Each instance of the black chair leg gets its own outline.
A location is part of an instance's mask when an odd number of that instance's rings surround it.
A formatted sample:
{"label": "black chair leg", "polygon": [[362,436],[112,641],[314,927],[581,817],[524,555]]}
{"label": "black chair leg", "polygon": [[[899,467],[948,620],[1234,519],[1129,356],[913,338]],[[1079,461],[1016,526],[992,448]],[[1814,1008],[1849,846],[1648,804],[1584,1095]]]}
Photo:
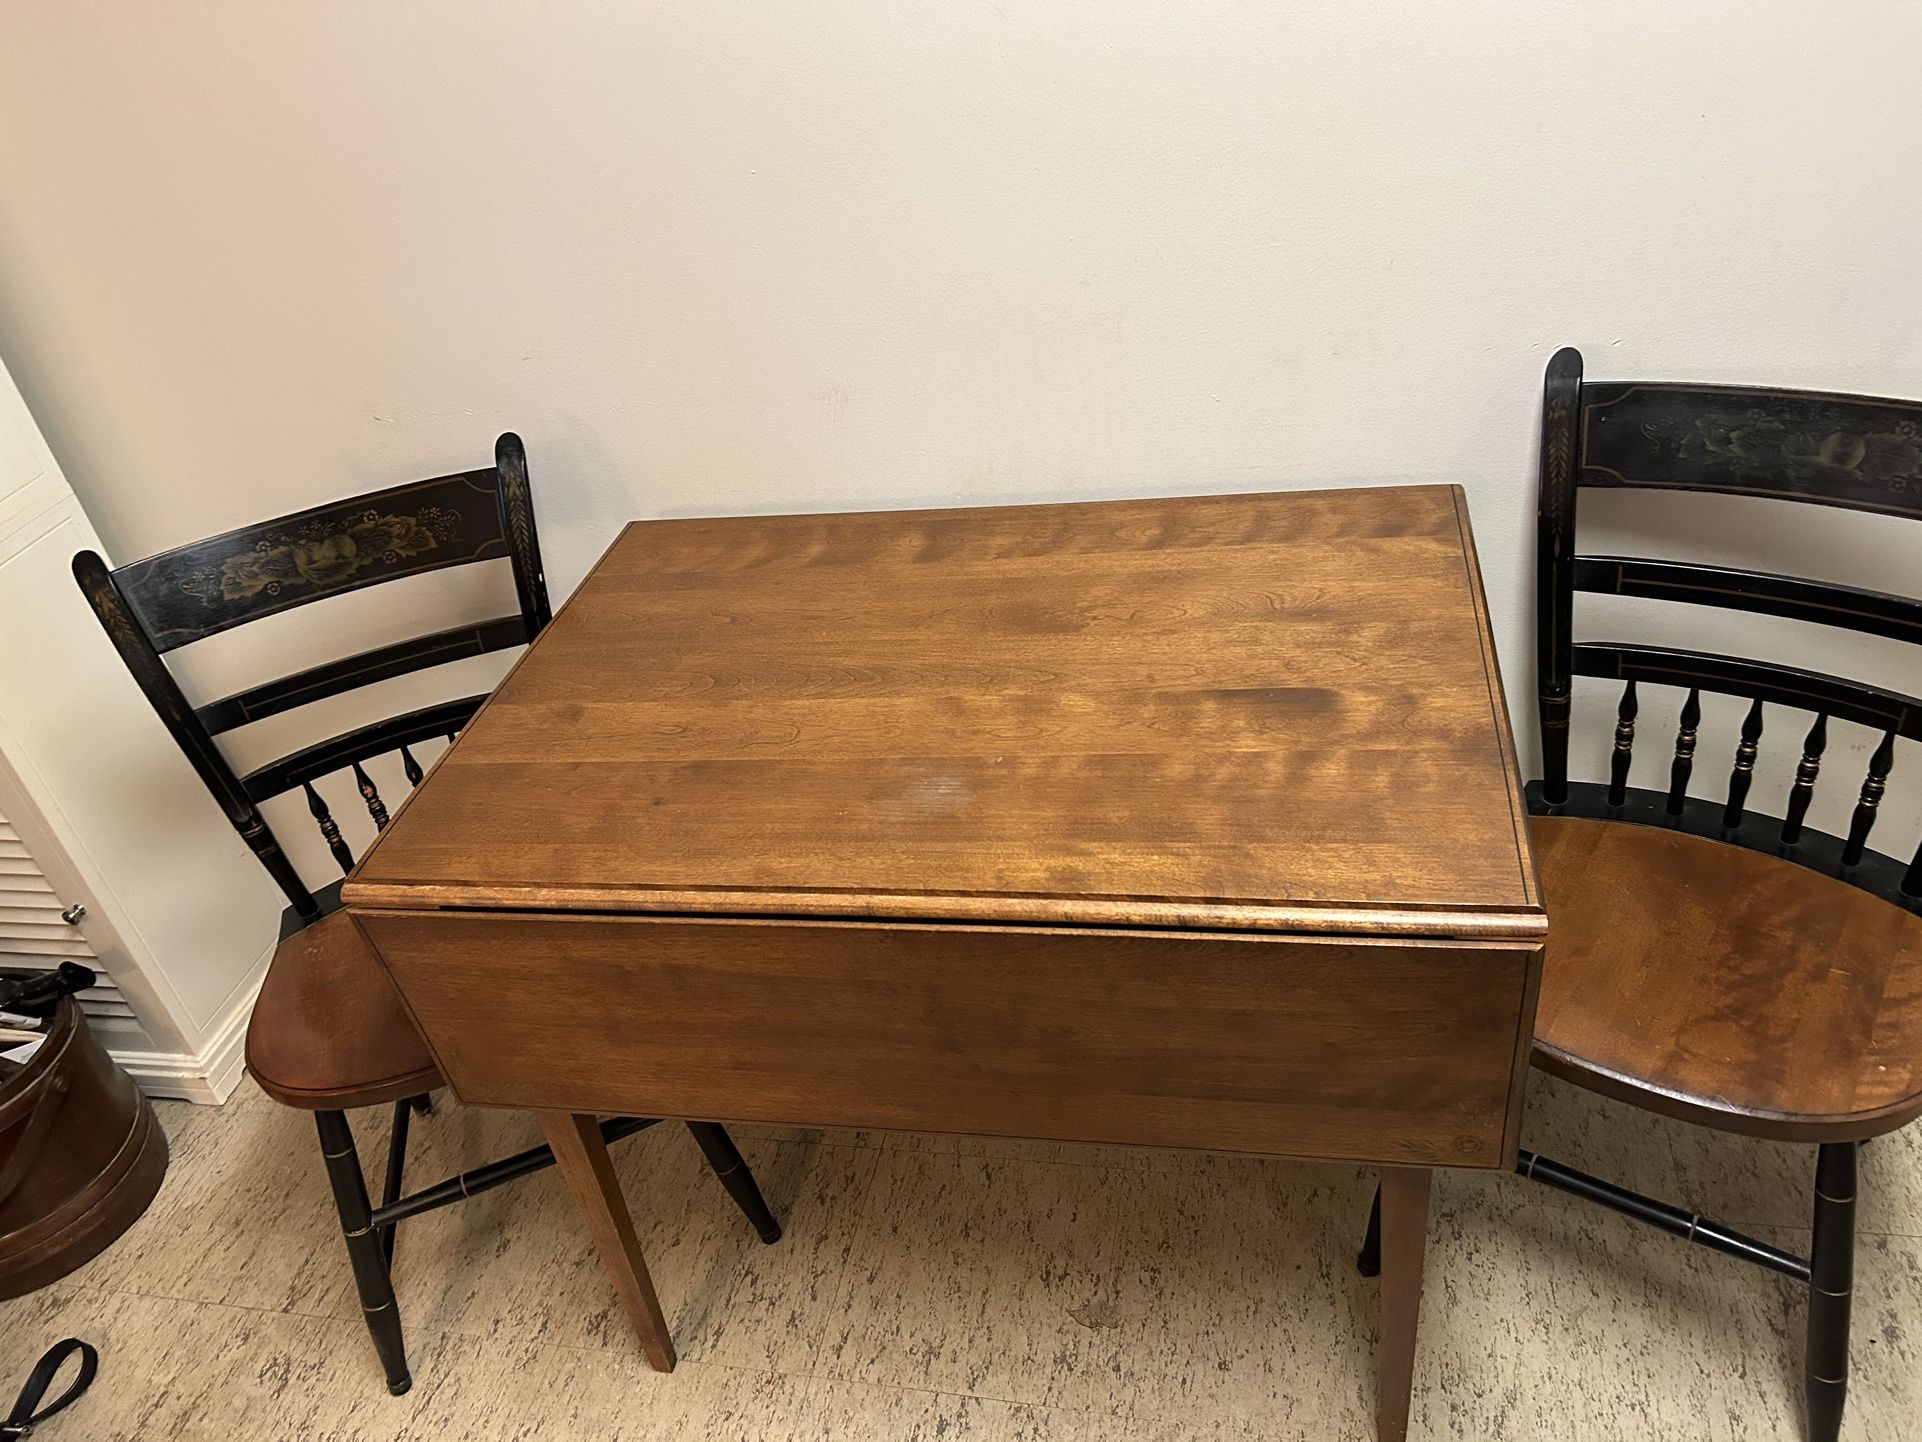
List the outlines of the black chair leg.
{"label": "black chair leg", "polygon": [[1371,1209],[1363,1243],[1356,1259],[1357,1271],[1364,1277],[1377,1277],[1380,1271],[1381,1223],[1381,1192],[1378,1184]]}
{"label": "black chair leg", "polygon": [[410,1104],[414,1112],[422,1116],[433,1115],[434,1109],[431,1093],[423,1093],[410,1099]]}
{"label": "black chair leg", "polygon": [[[382,1206],[392,1205],[401,1196],[410,1121],[416,1099],[404,1099],[394,1104],[381,1201]],[[394,1223],[378,1229],[384,1259],[391,1274],[397,1229]]]}
{"label": "black chair leg", "polygon": [[1808,1442],[1836,1442],[1845,1406],[1852,1293],[1854,1223],[1856,1188],[1856,1142],[1823,1144],[1819,1150],[1816,1172],[1805,1376]]}
{"label": "black chair leg", "polygon": [[771,1244],[781,1239],[782,1229],[769,1210],[745,1161],[723,1127],[716,1123],[688,1121],[687,1125],[717,1176],[764,1243]]}
{"label": "black chair leg", "polygon": [[398,1311],[382,1243],[372,1227],[370,1204],[361,1167],[347,1118],[341,1111],[316,1111],[315,1116],[325,1164],[334,1195],[367,1326],[386,1375],[389,1392],[400,1396],[411,1387]]}

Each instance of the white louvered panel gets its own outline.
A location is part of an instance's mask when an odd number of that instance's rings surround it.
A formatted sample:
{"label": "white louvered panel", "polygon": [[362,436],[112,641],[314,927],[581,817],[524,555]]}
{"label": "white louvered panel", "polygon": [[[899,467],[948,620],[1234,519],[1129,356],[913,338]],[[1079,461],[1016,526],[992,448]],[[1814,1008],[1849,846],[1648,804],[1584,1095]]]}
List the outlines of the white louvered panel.
{"label": "white louvered panel", "polygon": [[94,955],[83,939],[11,929],[4,921],[0,921],[0,958],[40,958],[47,959],[36,963],[18,959],[9,963],[20,965],[36,964],[52,967],[63,959],[91,962]]}
{"label": "white louvered panel", "polygon": [[95,986],[80,994],[79,999],[83,1012],[98,1026],[113,1022],[138,1028],[138,1017],[109,977],[96,969],[97,980]]}
{"label": "white louvered panel", "polygon": [[15,892],[0,888],[0,934],[14,934],[5,928],[41,926],[61,924],[57,899],[50,894],[28,891]]}
{"label": "white louvered panel", "polygon": [[63,903],[37,866],[12,824],[0,815],[0,967],[50,969],[69,959],[95,968],[97,984],[81,996],[82,1010],[100,1022],[134,1022],[133,1011],[107,976],[99,971],[93,952],[80,928],[62,920]]}

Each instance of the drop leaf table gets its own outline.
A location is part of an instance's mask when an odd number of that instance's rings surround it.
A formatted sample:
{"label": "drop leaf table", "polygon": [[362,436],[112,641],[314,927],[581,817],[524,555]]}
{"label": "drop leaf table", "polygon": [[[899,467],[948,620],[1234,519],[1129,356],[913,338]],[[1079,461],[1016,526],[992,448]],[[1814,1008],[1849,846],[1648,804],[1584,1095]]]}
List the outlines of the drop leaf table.
{"label": "drop leaf table", "polygon": [[1383,1169],[1378,1434],[1406,1432],[1432,1167],[1506,1169],[1514,1158],[1545,924],[1465,504],[1459,488],[1435,485],[930,511],[633,522],[363,858],[344,894],[461,1099],[537,1112],[649,1359],[669,1368],[674,1353],[594,1118],[613,1114],[1131,1144],[1377,1164]]}

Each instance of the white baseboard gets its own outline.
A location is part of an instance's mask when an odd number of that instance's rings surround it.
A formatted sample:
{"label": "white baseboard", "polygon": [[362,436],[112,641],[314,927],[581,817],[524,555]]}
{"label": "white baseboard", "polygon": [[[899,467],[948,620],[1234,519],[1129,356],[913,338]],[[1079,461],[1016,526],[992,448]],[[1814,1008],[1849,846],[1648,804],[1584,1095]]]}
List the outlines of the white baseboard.
{"label": "white baseboard", "polygon": [[255,973],[195,1054],[131,1050],[116,1047],[110,1038],[102,1037],[110,1054],[150,1097],[181,1099],[205,1105],[222,1105],[237,1087],[243,1071],[245,1037],[254,1002],[265,973],[264,965],[255,968]]}

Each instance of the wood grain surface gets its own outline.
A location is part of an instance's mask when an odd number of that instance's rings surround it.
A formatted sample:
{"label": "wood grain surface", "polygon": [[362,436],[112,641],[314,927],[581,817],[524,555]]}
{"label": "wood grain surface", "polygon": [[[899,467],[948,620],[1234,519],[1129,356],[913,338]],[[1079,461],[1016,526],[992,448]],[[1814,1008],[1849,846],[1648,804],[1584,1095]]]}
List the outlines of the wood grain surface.
{"label": "wood grain surface", "polygon": [[1406,1438],[1412,1392],[1433,1173],[1425,1169],[1385,1168],[1381,1180],[1380,1330],[1378,1343],[1377,1442],[1402,1442]]}
{"label": "wood grain surface", "polygon": [[632,524],[365,858],[345,893],[351,903],[1162,925],[1408,934],[1529,936],[1541,930],[1496,672],[1457,488],[1413,487],[967,510],[657,521]]}
{"label": "wood grain surface", "polygon": [[1599,820],[1537,816],[1532,823],[1555,919],[1541,985],[1534,1054],[1544,1069],[1643,1107],[1724,1130],[1804,1142],[1852,1140],[1889,1132],[1922,1114],[1922,919],[1839,880],[1773,856],[1689,834]]}
{"label": "wood grain surface", "polygon": [[[1539,946],[1053,929],[368,911],[359,915],[463,1100],[553,1110],[1107,1142],[1421,1165],[1508,1167],[1505,1136]],[[592,1000],[556,1006],[557,994]]]}
{"label": "wood grain surface", "polygon": [[563,1176],[647,1360],[656,1371],[673,1372],[677,1360],[670,1331],[663,1316],[606,1144],[595,1117],[543,1111],[537,1117]]}

